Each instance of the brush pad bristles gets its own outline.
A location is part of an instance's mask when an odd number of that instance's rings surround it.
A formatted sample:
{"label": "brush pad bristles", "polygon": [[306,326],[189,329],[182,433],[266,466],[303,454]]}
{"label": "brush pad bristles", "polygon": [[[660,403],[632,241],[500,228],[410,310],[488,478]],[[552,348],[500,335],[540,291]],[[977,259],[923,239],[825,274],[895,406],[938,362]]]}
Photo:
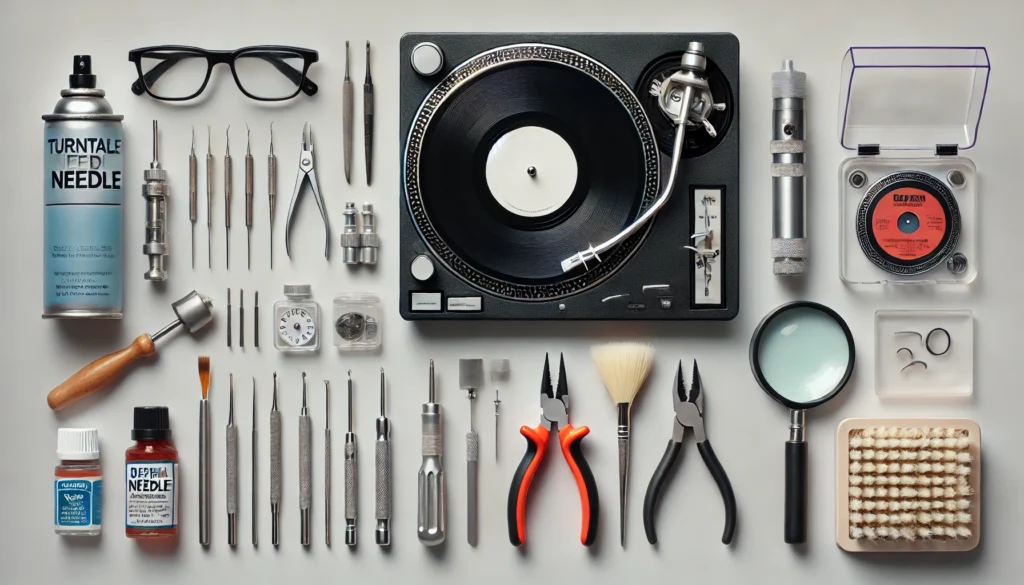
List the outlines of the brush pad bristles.
{"label": "brush pad bristles", "polygon": [[968,429],[927,427],[919,428],[885,427],[850,430],[849,438],[849,472],[848,479],[849,501],[849,534],[851,539],[875,541],[910,541],[936,539],[971,539],[973,535],[972,500],[974,495],[971,483],[973,457],[970,451],[972,438]]}
{"label": "brush pad bristles", "polygon": [[650,344],[636,342],[619,342],[592,346],[592,355],[600,376],[610,396],[616,404],[631,404],[636,395],[648,376],[653,362],[654,350]]}

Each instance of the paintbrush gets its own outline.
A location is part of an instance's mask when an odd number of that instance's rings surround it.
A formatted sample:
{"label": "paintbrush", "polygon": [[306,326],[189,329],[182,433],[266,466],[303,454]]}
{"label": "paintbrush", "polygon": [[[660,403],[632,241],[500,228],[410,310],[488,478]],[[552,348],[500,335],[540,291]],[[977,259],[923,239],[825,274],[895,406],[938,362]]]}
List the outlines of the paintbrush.
{"label": "paintbrush", "polygon": [[592,347],[592,355],[604,384],[617,408],[617,424],[620,498],[620,543],[624,548],[625,540],[625,527],[627,483],[629,462],[629,441],[630,409],[632,402],[648,376],[652,364],[654,352],[650,344],[631,342],[602,344]]}

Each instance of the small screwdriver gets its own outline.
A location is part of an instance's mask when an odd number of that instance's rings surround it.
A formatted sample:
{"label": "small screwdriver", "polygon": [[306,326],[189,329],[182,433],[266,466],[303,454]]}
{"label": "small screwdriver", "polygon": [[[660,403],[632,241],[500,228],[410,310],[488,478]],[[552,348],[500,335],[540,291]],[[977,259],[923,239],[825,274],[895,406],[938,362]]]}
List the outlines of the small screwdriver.
{"label": "small screwdriver", "polygon": [[331,441],[330,414],[330,384],[328,380],[324,380],[325,386],[325,417],[326,423],[325,427],[324,468],[325,519],[325,544],[329,547],[331,544],[331,497],[332,493],[331,484]]}
{"label": "small screwdriver", "polygon": [[270,499],[272,522],[272,544],[276,547],[280,542],[279,520],[282,489],[282,416],[278,408],[278,377],[276,372],[273,372],[273,391],[272,406],[270,414]]}
{"label": "small screwdriver", "polygon": [[252,543],[254,547],[258,546],[258,535],[259,531],[258,516],[258,438],[257,404],[256,385],[255,376],[252,379],[252,419],[251,442],[251,471],[252,475],[251,486],[251,497],[252,517],[251,521],[252,535]]}
{"label": "small screwdriver", "polygon": [[434,362],[430,359],[429,374],[429,395],[428,402],[423,404],[421,413],[422,435],[422,463],[418,473],[418,506],[417,529],[419,541],[428,546],[434,546],[442,543],[445,538],[445,481],[442,462],[443,440],[442,417],[442,408],[435,400],[435,385]]}
{"label": "small screwdriver", "polygon": [[239,298],[240,298],[239,317],[239,347],[244,349],[244,329],[245,329],[244,325],[245,321],[244,314],[244,289],[240,289],[240,293]]}
{"label": "small screwdriver", "polygon": [[198,217],[197,180],[197,159],[194,146],[195,136],[193,125],[192,130],[192,138],[190,154],[188,158],[189,178],[189,214],[191,225],[191,260],[193,271],[195,268],[195,228]]}
{"label": "small screwdriver", "polygon": [[386,385],[384,371],[381,367],[380,376],[380,399],[381,413],[376,423],[375,461],[376,465],[376,544],[383,546],[390,545],[391,487],[390,421],[386,418],[385,411],[386,402],[385,389]]}
{"label": "small screwdriver", "polygon": [[237,543],[237,523],[239,490],[238,481],[238,437],[237,428],[234,422],[233,391],[233,374],[229,374],[229,398],[228,421],[226,429],[226,494],[228,525],[228,544],[233,548]]}
{"label": "small screwdriver", "polygon": [[353,431],[353,382],[351,376],[351,370],[348,370],[348,382],[347,431],[345,435],[344,461],[345,485],[345,495],[346,545],[354,547],[357,543],[356,531],[357,485],[356,437]]}
{"label": "small screwdriver", "polygon": [[306,396],[306,374],[302,371],[302,404],[298,423],[299,429],[299,497],[300,519],[300,543],[304,546],[310,545],[311,537],[311,516],[312,462],[311,458],[312,424],[307,407]]}
{"label": "small screwdriver", "polygon": [[247,230],[247,268],[251,271],[251,240],[253,220],[254,160],[251,151],[250,129],[246,123],[247,135],[247,147],[245,159],[245,223]]}
{"label": "small screwdriver", "polygon": [[270,147],[268,157],[268,192],[269,214],[269,221],[270,235],[269,240],[270,244],[270,269],[273,270],[273,234],[277,189],[277,161],[273,147],[273,121],[270,126]]}
{"label": "small screwdriver", "polygon": [[227,139],[224,160],[224,189],[225,211],[225,221],[226,265],[226,269],[229,269],[230,261],[230,239],[229,235],[231,220],[232,175],[232,160],[229,147],[230,139],[230,126],[228,126],[226,132]]}
{"label": "small screwdriver", "polygon": [[212,144],[211,129],[208,124],[208,152],[206,156],[206,164],[205,168],[206,174],[207,217],[208,237],[208,268],[212,270],[212,228],[213,206],[213,191],[215,158],[212,154]]}

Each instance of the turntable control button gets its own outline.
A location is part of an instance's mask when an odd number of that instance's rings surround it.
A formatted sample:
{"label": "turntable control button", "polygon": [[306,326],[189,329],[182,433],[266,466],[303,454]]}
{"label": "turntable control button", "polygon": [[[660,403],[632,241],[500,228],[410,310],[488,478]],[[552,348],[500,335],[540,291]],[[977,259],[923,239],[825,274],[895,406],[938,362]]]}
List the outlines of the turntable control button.
{"label": "turntable control button", "polygon": [[444,64],[444,56],[442,51],[439,46],[431,42],[423,42],[418,44],[412,49],[411,56],[411,64],[414,70],[420,75],[428,77],[437,74],[442,68]]}
{"label": "turntable control button", "polygon": [[415,257],[411,263],[410,270],[414,279],[421,282],[425,282],[431,279],[435,273],[435,267],[431,258],[424,254],[422,254]]}

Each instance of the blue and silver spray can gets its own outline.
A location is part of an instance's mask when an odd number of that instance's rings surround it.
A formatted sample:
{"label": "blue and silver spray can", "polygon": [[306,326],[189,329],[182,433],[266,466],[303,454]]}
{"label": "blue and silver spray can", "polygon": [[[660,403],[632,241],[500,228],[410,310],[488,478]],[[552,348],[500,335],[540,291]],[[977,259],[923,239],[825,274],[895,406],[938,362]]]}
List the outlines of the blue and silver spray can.
{"label": "blue and silver spray can", "polygon": [[52,114],[44,115],[44,254],[44,318],[121,318],[123,298],[123,152],[122,115],[115,115],[102,90],[96,88],[96,76],[91,73],[91,56],[76,55],[68,89],[63,90]]}

